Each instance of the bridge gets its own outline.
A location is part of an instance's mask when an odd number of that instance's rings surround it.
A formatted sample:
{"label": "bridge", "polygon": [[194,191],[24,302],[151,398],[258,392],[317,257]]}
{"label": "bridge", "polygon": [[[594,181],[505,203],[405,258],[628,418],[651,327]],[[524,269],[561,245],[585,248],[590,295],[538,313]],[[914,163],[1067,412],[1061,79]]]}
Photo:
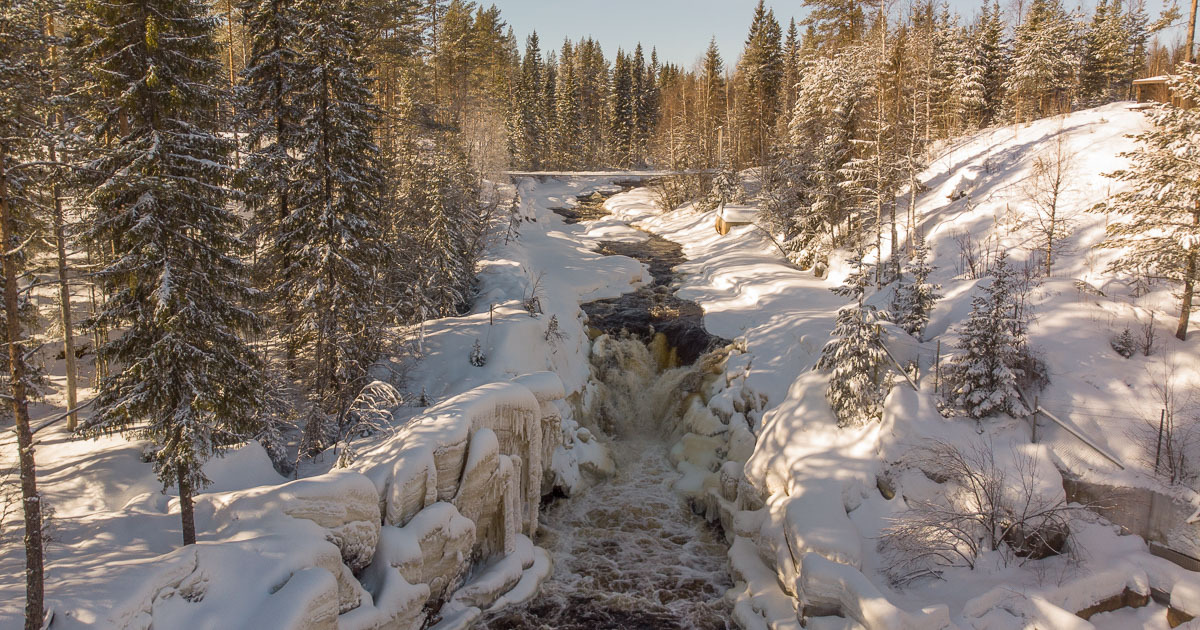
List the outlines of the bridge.
{"label": "bridge", "polygon": [[694,169],[692,170],[610,170],[588,171],[507,171],[503,173],[513,178],[520,177],[614,177],[633,179],[641,179],[672,176],[706,174],[713,174],[720,173],[719,169]]}

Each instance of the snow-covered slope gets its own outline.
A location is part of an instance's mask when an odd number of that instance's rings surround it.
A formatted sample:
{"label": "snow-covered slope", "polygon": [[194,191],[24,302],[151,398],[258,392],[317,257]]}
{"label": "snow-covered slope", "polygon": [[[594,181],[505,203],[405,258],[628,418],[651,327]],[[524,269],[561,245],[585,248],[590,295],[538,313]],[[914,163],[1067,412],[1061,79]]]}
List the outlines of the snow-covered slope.
{"label": "snow-covered slope", "polygon": [[[859,429],[838,429],[824,396],[829,375],[812,370],[844,300],[827,291],[847,274],[842,251],[825,279],[788,265],[772,243],[752,226],[737,227],[724,238],[716,233],[714,212],[697,212],[689,205],[666,213],[657,210],[647,189],[612,198],[608,204],[619,217],[684,245],[686,278],[679,294],[704,306],[706,326],[715,334],[745,340],[752,363],[746,385],[767,398],[766,413],[754,419],[759,442],[743,473],[767,502],[766,509],[735,514],[733,570],[744,583],[735,618],[746,627],[793,627],[798,606],[818,615],[838,610],[867,627],[1019,627],[1023,622],[1062,627],[1055,609],[1087,627],[1074,613],[1114,594],[1098,575],[1149,575],[1156,588],[1195,588],[1199,577],[1151,555],[1139,537],[1118,537],[1115,529],[1093,518],[1076,522],[1072,555],[1018,563],[989,555],[974,570],[956,569],[895,588],[884,575],[886,561],[876,548],[881,529],[911,500],[942,491],[937,483],[901,474],[895,465],[913,447],[937,439],[963,447],[984,444],[1000,461],[1035,464],[1043,492],[1063,494],[1059,469],[1088,481],[1151,488],[1176,499],[1177,510],[1200,504],[1195,492],[1179,487],[1166,488],[1144,467],[1144,444],[1130,437],[1157,417],[1162,404],[1154,387],[1172,365],[1177,393],[1200,388],[1200,342],[1195,334],[1185,343],[1170,337],[1179,308],[1169,286],[1160,283],[1138,298],[1130,281],[1105,270],[1115,252],[1094,250],[1110,217],[1085,212],[1118,188],[1105,174],[1119,168],[1147,119],[1124,102],[1022,126],[994,128],[941,146],[921,179],[928,190],[917,198],[915,230],[928,238],[943,295],[922,344],[900,332],[887,341],[898,359],[920,363],[919,392],[896,380],[882,422]],[[964,273],[963,243],[974,243],[977,251],[1006,251],[1018,266],[1037,259],[1031,177],[1035,162],[1057,151],[1071,158],[1058,209],[1076,228],[1055,260],[1053,274],[1032,291],[1032,344],[1049,365],[1050,384],[1039,393],[1041,405],[1118,458],[1124,470],[1042,416],[1036,447],[1027,421],[1002,418],[977,422],[942,416],[937,409],[932,366],[940,343],[943,358],[952,351],[955,335],[981,282]],[[1109,338],[1153,318],[1159,330],[1153,354],[1125,359],[1110,349]],[[877,488],[883,479],[899,495],[889,501]],[[868,299],[886,309],[889,290]],[[1176,525],[1198,540],[1195,529],[1176,516]],[[904,240],[906,200],[901,198],[900,238]]]}
{"label": "snow-covered slope", "polygon": [[[410,553],[414,540],[436,539],[445,546],[449,569],[460,570],[456,545],[464,527],[455,505],[470,513],[482,499],[454,495],[405,531],[378,524],[394,506],[378,497],[395,478],[408,480],[423,463],[402,448],[409,445],[398,430],[384,431],[357,444],[363,474],[331,470],[339,454],[331,451],[300,467],[301,486],[287,486],[259,445],[252,443],[204,466],[213,484],[195,498],[199,547],[180,550],[178,499],[173,488],[164,490],[141,453],[146,444],[117,436],[95,440],[74,440],[59,423],[38,432],[39,485],[52,512],[47,549],[47,603],[56,628],[191,627],[374,627],[389,621],[406,628],[397,614],[424,602],[420,583],[393,579],[389,561],[420,574],[421,556]],[[482,445],[491,427],[444,426],[480,413],[463,411],[462,393],[492,383],[545,398],[545,383],[516,377],[549,370],[556,373],[554,404],[561,408],[563,435],[546,435],[547,457],[541,461],[516,446],[520,459],[507,459],[506,434],[496,427],[500,454],[487,460],[499,470],[507,460],[552,468],[554,483],[569,489],[584,483],[588,471],[602,473],[611,463],[602,444],[577,425],[561,395],[580,391],[588,379],[588,344],[579,303],[626,293],[645,277],[643,265],[629,258],[600,256],[590,250],[598,239],[645,238],[617,221],[568,226],[548,209],[575,204],[576,195],[613,187],[607,178],[522,183],[519,238],[497,237],[481,265],[479,297],[471,314],[427,322],[422,329],[419,366],[408,375],[407,390],[413,399],[422,393],[435,414],[422,420],[430,433],[453,442],[467,432]],[[450,622],[468,620],[500,592],[511,602],[531,597],[549,569],[544,552],[536,552],[525,537],[504,532],[505,558],[454,597]],[[22,616],[24,582],[19,510],[4,515],[4,544],[0,548],[0,628],[16,627]],[[329,530],[374,522],[377,533],[350,545],[362,548],[348,561],[346,543]],[[385,601],[373,601],[350,572],[362,569],[377,550],[384,568],[361,576]],[[57,395],[35,408],[34,426],[64,411]],[[478,492],[477,486],[499,487],[494,479],[457,485],[457,475],[448,477],[449,491]],[[402,407],[394,414],[397,428],[426,411],[422,407]],[[292,514],[297,497],[326,505],[312,513]],[[473,366],[468,358],[476,340],[487,359],[483,367]],[[522,307],[522,300],[537,294],[542,312],[534,317]],[[325,528],[316,523],[343,511],[358,515]],[[0,438],[5,456],[16,453],[11,433]],[[350,490],[368,488],[368,511]],[[559,335],[546,339],[550,318],[557,318]],[[538,496],[504,499],[536,505]],[[423,563],[441,570],[426,548]],[[535,493],[539,486],[523,479],[518,485]],[[265,502],[245,497],[291,497]],[[536,518],[526,519],[525,529],[536,528]],[[448,576],[427,575],[445,585]]]}

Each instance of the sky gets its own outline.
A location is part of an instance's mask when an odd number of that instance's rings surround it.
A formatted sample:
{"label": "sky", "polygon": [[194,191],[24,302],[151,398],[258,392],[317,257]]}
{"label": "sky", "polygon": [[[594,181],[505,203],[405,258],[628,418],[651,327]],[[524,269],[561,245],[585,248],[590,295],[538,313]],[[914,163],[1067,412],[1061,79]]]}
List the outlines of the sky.
{"label": "sky", "polygon": [[[534,30],[538,32],[542,49],[560,49],[565,36],[574,40],[590,35],[601,43],[606,55],[611,58],[619,47],[631,51],[639,41],[643,43],[648,58],[650,47],[656,47],[662,60],[690,67],[702,56],[711,38],[715,37],[727,67],[733,64],[743,47],[757,0],[481,0],[484,5],[494,4],[500,8],[503,18],[513,27],[523,50],[526,37]],[[794,16],[799,22],[805,13],[800,0],[770,0],[765,4],[772,9],[786,31],[788,19]],[[949,0],[950,6],[967,20],[973,18],[982,0]],[[1151,19],[1156,18],[1164,0],[1146,0]],[[1063,0],[1066,7],[1078,6],[1077,0]],[[1093,6],[1095,0],[1082,0],[1087,7]],[[1001,0],[1002,7],[1011,0]]]}

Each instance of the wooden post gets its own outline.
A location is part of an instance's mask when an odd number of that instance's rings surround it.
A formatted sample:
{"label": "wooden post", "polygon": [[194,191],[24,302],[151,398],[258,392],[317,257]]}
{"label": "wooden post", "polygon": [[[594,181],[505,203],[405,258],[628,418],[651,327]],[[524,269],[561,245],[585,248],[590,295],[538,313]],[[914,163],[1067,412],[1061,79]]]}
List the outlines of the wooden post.
{"label": "wooden post", "polygon": [[1034,405],[1031,416],[1031,442],[1035,444],[1038,442],[1038,414],[1040,409],[1039,398],[1035,396]]}
{"label": "wooden post", "polygon": [[940,392],[940,360],[941,352],[940,348],[941,344],[940,339],[937,341],[936,354],[934,366],[935,376],[935,385],[934,390],[936,394]]}
{"label": "wooden post", "polygon": [[1158,437],[1156,449],[1156,456],[1154,468],[1154,471],[1157,476],[1160,464],[1160,457],[1165,421],[1165,408],[1161,410],[1160,417],[1160,423],[1158,433]]}

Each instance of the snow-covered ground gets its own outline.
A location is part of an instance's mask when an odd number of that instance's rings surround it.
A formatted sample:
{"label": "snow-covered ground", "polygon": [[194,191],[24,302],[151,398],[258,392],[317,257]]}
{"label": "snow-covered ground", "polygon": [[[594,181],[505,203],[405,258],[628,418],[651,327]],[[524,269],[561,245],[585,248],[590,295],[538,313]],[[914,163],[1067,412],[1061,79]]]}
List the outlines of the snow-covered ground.
{"label": "snow-covered ground", "polygon": [[[330,549],[328,532],[273,505],[242,514],[225,508],[243,494],[254,494],[289,481],[276,473],[262,448],[254,442],[206,464],[205,473],[214,483],[196,498],[197,533],[201,546],[240,540],[244,548],[222,551],[220,562],[209,556],[200,566],[195,556],[176,551],[181,538],[176,490],[162,488],[142,454],[145,443],[117,436],[95,440],[73,440],[59,421],[37,433],[38,482],[52,511],[47,549],[47,603],[55,618],[53,627],[145,627],[149,622],[198,624],[189,627],[237,627],[249,621],[277,585],[303,567],[319,564]],[[431,405],[485,384],[545,370],[557,372],[569,392],[579,392],[587,380],[589,343],[583,328],[580,302],[621,295],[647,277],[641,264],[625,257],[604,257],[589,250],[600,239],[639,239],[645,236],[612,220],[591,225],[566,225],[547,208],[573,204],[577,194],[613,188],[608,178],[534,184],[531,179],[522,184],[520,237],[506,243],[500,234],[480,272],[480,294],[473,314],[425,323],[421,343],[423,357],[408,377],[406,390],[415,396],[423,392]],[[19,508],[3,516],[4,545],[0,550],[0,628],[19,625],[24,601],[24,562]],[[553,468],[563,486],[578,486],[590,468],[600,474],[611,464],[602,446],[580,432],[568,412],[566,453],[554,457]],[[205,606],[179,606],[197,596],[172,597],[161,589],[164,579],[177,592],[187,591],[178,583],[183,578],[228,587],[206,589]],[[329,479],[337,454],[328,453],[301,468],[301,476],[325,479],[331,497],[345,490]],[[53,392],[35,409],[34,426],[63,412],[59,379],[52,378]],[[468,359],[476,339],[487,356],[485,367],[473,367]],[[543,313],[534,318],[521,306],[524,298],[537,295]],[[396,410],[397,425],[404,424],[423,410],[413,407]],[[5,458],[16,455],[13,434],[6,433],[0,446]],[[384,432],[358,446],[368,459],[372,442],[386,441],[392,434]],[[560,336],[546,340],[550,317],[557,317]],[[290,582],[288,597],[304,597],[303,582]],[[47,366],[50,375],[62,374],[62,360]],[[291,621],[279,618],[273,627],[285,627]],[[92,391],[83,389],[79,398],[85,401]],[[341,581],[336,567],[327,567]]]}
{"label": "snow-covered ground", "polygon": [[[1149,488],[1200,506],[1194,490],[1164,486],[1146,471],[1139,442],[1130,432],[1157,418],[1161,402],[1153,387],[1172,364],[1178,393],[1200,388],[1200,341],[1171,338],[1178,307],[1170,286],[1160,283],[1138,298],[1129,282],[1104,270],[1113,252],[1096,252],[1107,217],[1083,212],[1117,187],[1101,174],[1119,167],[1145,117],[1119,104],[1023,126],[996,128],[943,146],[922,179],[929,190],[917,199],[918,230],[929,240],[943,295],[922,343],[893,334],[888,344],[900,360],[917,360],[919,392],[898,383],[889,397],[882,422],[858,429],[838,429],[824,395],[829,376],[812,369],[845,301],[830,292],[848,272],[841,252],[825,278],[797,269],[753,226],[734,227],[726,237],[716,233],[714,212],[699,212],[689,205],[664,213],[646,188],[609,199],[613,217],[569,226],[549,209],[572,204],[577,195],[612,188],[614,177],[521,179],[519,237],[495,241],[481,267],[479,297],[470,315],[427,322],[419,334],[422,358],[406,376],[406,392],[435,404],[481,386],[544,370],[558,374],[565,391],[562,441],[549,464],[555,484],[574,490],[613,466],[605,447],[572,417],[588,390],[590,347],[580,303],[622,294],[651,279],[640,262],[592,252],[599,240],[642,240],[631,224],[684,245],[679,296],[702,304],[709,332],[739,342],[746,352],[728,361],[738,374],[738,401],[728,403],[727,417],[743,414],[758,440],[745,467],[719,467],[737,502],[713,500],[706,511],[721,518],[732,541],[734,617],[744,628],[798,628],[797,607],[817,617],[839,611],[866,627],[1162,627],[1163,606],[1098,614],[1088,623],[1072,614],[1124,590],[1169,593],[1175,607],[1200,613],[1200,578],[1148,553],[1145,542],[1091,516],[1075,523],[1071,555],[1009,563],[998,555],[985,557],[973,568],[892,586],[876,539],[908,499],[936,495],[939,485],[897,464],[912,447],[936,439],[963,445],[987,442],[1001,460],[1023,452],[1042,475],[1039,492],[1060,493],[1059,469],[1093,483]],[[302,469],[315,483],[284,488],[262,449],[253,443],[205,467],[214,484],[196,500],[200,546],[224,543],[206,555],[179,550],[178,503],[169,488],[166,494],[141,456],[142,444],[115,437],[92,441],[71,440],[59,424],[38,433],[39,482],[54,513],[48,550],[48,600],[58,628],[104,628],[188,621],[190,627],[285,626],[293,620],[257,617],[283,609],[270,587],[303,574],[278,593],[298,603],[326,577],[311,573],[314,565],[345,581],[348,542],[330,546],[331,530],[285,510],[288,496],[308,501],[370,492],[349,473],[332,472],[332,453]],[[944,418],[936,409],[931,366],[939,345],[947,355],[979,282],[961,274],[960,252],[965,233],[984,247],[1007,249],[1018,262],[1030,255],[1028,180],[1033,162],[1062,136],[1074,159],[1063,206],[1077,226],[1053,273],[1033,291],[1032,343],[1050,367],[1050,383],[1039,395],[1041,403],[1122,461],[1121,470],[1043,417],[1036,446],[1025,420]],[[23,561],[17,514],[8,514],[0,554],[0,628],[18,625],[23,597]],[[1158,323],[1158,348],[1148,357],[1121,358],[1109,346],[1109,338],[1152,317]],[[680,486],[701,505],[716,473],[687,465]],[[360,445],[364,472],[389,453],[386,432]],[[544,562],[523,539],[512,556],[544,573]],[[368,614],[340,616],[343,627],[371,627]],[[36,411],[45,419],[62,410],[53,396]],[[424,411],[404,407],[395,414],[398,427]],[[512,601],[532,595],[527,579],[510,590]],[[476,341],[487,360],[481,368],[468,361]],[[339,516],[346,523],[366,523],[367,511]],[[535,295],[543,312],[533,317],[523,304]],[[6,457],[15,451],[7,434],[0,445]],[[883,308],[889,299],[885,290],[870,299]],[[830,628],[841,622],[824,617],[811,623]],[[720,391],[708,403],[710,408],[726,404]],[[363,545],[375,539],[360,530],[354,539]],[[172,592],[145,590],[166,580]],[[553,317],[560,335],[547,335]]]}
{"label": "snow-covered ground", "polygon": [[[916,200],[917,229],[930,243],[943,295],[921,344],[901,333],[888,341],[898,359],[920,361],[919,392],[901,383],[893,387],[882,422],[859,429],[838,429],[824,395],[829,375],[812,370],[833,326],[836,310],[847,303],[829,291],[848,273],[842,251],[825,279],[788,265],[773,244],[752,226],[736,227],[725,237],[715,232],[715,212],[696,212],[690,204],[668,213],[656,209],[650,192],[642,188],[608,201],[616,216],[685,246],[684,284],[679,294],[704,306],[706,325],[713,334],[745,340],[751,366],[745,385],[767,399],[767,412],[755,420],[758,443],[744,475],[767,499],[766,510],[740,512],[735,518],[734,572],[748,583],[735,616],[746,627],[795,621],[793,596],[814,609],[849,598],[864,601],[861,611],[843,611],[868,627],[936,627],[948,622],[963,627],[1018,627],[1025,623],[1058,625],[1051,608],[1076,612],[1111,595],[1097,575],[1147,575],[1159,590],[1179,584],[1180,594],[1196,587],[1200,578],[1150,555],[1140,537],[1119,537],[1113,525],[1080,521],[1069,556],[1015,563],[987,557],[973,570],[957,569],[895,589],[884,575],[885,561],[875,547],[882,529],[905,505],[904,497],[919,499],[942,491],[938,485],[894,466],[910,448],[936,439],[960,445],[987,444],[999,461],[1021,452],[1036,463],[1044,492],[1062,494],[1057,469],[1096,483],[1153,488],[1196,507],[1200,500],[1191,488],[1163,486],[1144,466],[1144,444],[1131,436],[1157,420],[1162,403],[1153,385],[1163,379],[1164,365],[1174,366],[1175,389],[1183,398],[1200,386],[1200,342],[1195,332],[1185,343],[1171,337],[1179,306],[1170,286],[1160,283],[1136,298],[1129,278],[1115,277],[1105,268],[1116,252],[1095,251],[1109,217],[1084,212],[1118,187],[1102,174],[1120,168],[1134,141],[1126,136],[1144,128],[1145,116],[1120,103],[1024,126],[995,128],[946,145],[921,178],[928,190]],[[1031,342],[1049,365],[1050,383],[1039,395],[1043,406],[1119,458],[1123,470],[1044,417],[1038,426],[1040,446],[1033,446],[1027,421],[1002,418],[977,422],[943,416],[937,411],[932,367],[940,340],[943,356],[952,352],[956,326],[964,320],[979,283],[961,272],[960,252],[965,233],[984,248],[1007,250],[1018,266],[1031,257],[1033,213],[1028,184],[1035,160],[1053,150],[1060,136],[1072,160],[1059,211],[1076,225],[1049,277],[1033,291]],[[1152,356],[1120,357],[1109,345],[1110,338],[1152,317],[1159,326]],[[878,479],[894,476],[898,497],[888,501],[876,488]],[[886,309],[889,296],[885,290],[869,300]],[[1197,539],[1196,525],[1176,524]]]}

